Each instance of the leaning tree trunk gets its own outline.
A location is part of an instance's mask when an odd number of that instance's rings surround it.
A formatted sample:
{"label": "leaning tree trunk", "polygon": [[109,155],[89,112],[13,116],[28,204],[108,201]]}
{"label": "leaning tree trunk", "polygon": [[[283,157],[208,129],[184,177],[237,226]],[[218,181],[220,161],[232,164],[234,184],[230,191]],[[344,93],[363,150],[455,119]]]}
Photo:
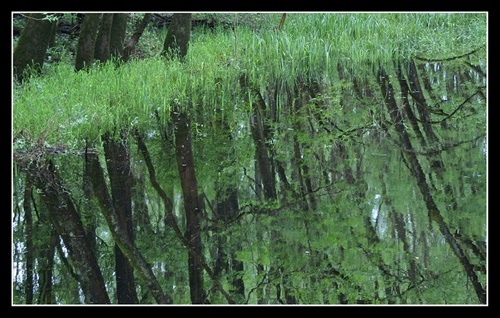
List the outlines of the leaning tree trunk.
{"label": "leaning tree trunk", "polygon": [[27,67],[32,66],[35,71],[39,72],[43,64],[52,32],[54,22],[50,22],[49,20],[44,20],[46,14],[36,13],[32,13],[27,16],[26,20],[26,24],[20,36],[13,54],[13,66],[14,76],[21,81],[24,80],[24,72]]}
{"label": "leaning tree trunk", "polygon": [[162,289],[150,265],[131,240],[129,235],[115,210],[113,204],[111,197],[108,192],[105,179],[104,172],[101,166],[97,155],[89,153],[87,162],[90,172],[90,176],[94,194],[96,197],[101,210],[110,230],[112,236],[115,242],[134,268],[137,274],[153,296],[158,304],[172,304],[172,299],[168,294],[164,294]]}
{"label": "leaning tree trunk", "polygon": [[138,24],[134,33],[129,41],[123,50],[123,61],[127,62],[138,41],[144,30],[151,19],[152,15],[151,13],[147,13],[145,14],[144,15],[143,20]]}

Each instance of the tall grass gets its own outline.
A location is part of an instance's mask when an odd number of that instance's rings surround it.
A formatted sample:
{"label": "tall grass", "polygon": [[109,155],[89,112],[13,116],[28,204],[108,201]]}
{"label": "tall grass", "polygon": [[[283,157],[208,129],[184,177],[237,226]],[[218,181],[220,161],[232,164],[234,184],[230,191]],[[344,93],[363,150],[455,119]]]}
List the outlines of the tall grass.
{"label": "tall grass", "polygon": [[[440,57],[463,54],[486,43],[486,14],[430,13],[351,13],[308,14],[290,13],[281,32],[271,28],[254,31],[247,27],[238,27],[236,40],[231,29],[200,32],[193,37],[185,63],[174,60],[166,61],[158,56],[142,60],[134,60],[118,68],[111,63],[92,68],[89,72],[75,72],[71,66],[60,64],[54,66],[42,77],[33,77],[22,87],[15,87],[13,97],[13,133],[23,130],[35,137],[45,134],[49,143],[81,143],[86,138],[96,138],[104,131],[133,126],[146,129],[151,123],[153,114],[158,111],[166,121],[174,107],[202,108],[207,114],[215,114],[217,110],[231,111],[244,108],[245,92],[239,92],[238,78],[244,73],[257,88],[276,87],[283,89],[295,86],[298,78],[334,83],[338,78],[338,65],[350,69],[352,74],[362,77],[372,74],[381,65],[391,70],[394,59],[407,59],[417,56]],[[280,15],[275,13],[277,26]],[[281,102],[288,103],[284,94]],[[235,42],[238,51],[234,55]]]}

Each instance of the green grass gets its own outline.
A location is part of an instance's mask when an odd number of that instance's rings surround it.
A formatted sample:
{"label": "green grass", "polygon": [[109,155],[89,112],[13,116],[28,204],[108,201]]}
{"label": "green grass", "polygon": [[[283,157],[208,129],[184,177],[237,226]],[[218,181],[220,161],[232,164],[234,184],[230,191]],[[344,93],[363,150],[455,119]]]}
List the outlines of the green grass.
{"label": "green grass", "polygon": [[[167,119],[173,107],[201,107],[206,111],[215,115],[214,108],[221,108],[227,111],[249,109],[242,98],[248,93],[239,91],[238,77],[245,73],[253,85],[261,88],[278,86],[282,88],[282,103],[288,103],[284,89],[296,85],[298,79],[331,82],[338,81],[338,65],[350,70],[353,75],[361,77],[372,76],[376,68],[382,66],[390,70],[394,59],[409,59],[415,56],[439,58],[463,54],[486,44],[486,14],[473,14],[441,13],[437,14],[355,13],[351,14],[341,13],[317,14],[289,13],[281,33],[274,28],[251,29],[247,24],[237,29],[236,56],[233,30],[229,28],[193,32],[188,54],[184,64],[177,61],[165,61],[154,52],[145,60],[134,59],[117,69],[112,63],[93,68],[88,72],[75,72],[68,63],[53,64],[42,77],[34,77],[22,87],[14,87],[13,125],[14,135],[22,129],[36,139],[43,133],[49,143],[80,143],[86,138],[96,138],[104,131],[133,126],[144,130],[151,125],[153,112],[158,111]],[[269,26],[279,24],[280,14],[273,14],[272,18],[265,18]],[[156,44],[149,48],[161,49]]]}

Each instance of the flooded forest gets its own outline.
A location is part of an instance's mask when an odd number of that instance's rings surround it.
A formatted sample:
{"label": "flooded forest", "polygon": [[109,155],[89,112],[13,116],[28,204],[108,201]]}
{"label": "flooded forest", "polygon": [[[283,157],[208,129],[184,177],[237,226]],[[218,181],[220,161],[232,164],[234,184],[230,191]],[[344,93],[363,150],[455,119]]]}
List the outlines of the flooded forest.
{"label": "flooded forest", "polygon": [[12,210],[11,257],[12,304],[103,304],[324,305],[487,304],[487,21],[488,13],[330,13],[23,13],[13,14],[12,137]]}

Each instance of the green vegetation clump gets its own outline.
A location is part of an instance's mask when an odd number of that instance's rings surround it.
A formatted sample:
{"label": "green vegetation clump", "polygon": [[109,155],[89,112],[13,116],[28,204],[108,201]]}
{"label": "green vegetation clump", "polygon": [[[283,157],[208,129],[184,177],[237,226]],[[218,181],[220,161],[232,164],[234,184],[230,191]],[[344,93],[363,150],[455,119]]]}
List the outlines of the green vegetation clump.
{"label": "green vegetation clump", "polygon": [[[282,33],[274,29],[253,29],[247,26],[238,27],[236,32],[226,27],[217,31],[199,30],[194,33],[185,65],[176,61],[164,62],[158,54],[147,59],[135,59],[118,69],[111,63],[97,67],[88,72],[75,73],[68,63],[56,63],[41,77],[33,78],[23,87],[14,87],[14,132],[25,131],[36,137],[46,130],[52,130],[54,134],[44,133],[55,141],[70,142],[67,138],[80,140],[85,136],[95,136],[111,127],[128,127],[135,123],[139,127],[144,127],[156,109],[168,115],[174,102],[186,105],[189,98],[191,104],[211,108],[215,105],[233,105],[240,102],[235,97],[240,77],[245,76],[257,87],[279,87],[285,90],[296,85],[298,80],[338,82],[338,68],[342,67],[361,78],[381,66],[392,70],[394,58],[408,59],[418,57],[444,57],[465,54],[474,49],[486,49],[481,46],[485,39],[477,36],[485,33],[485,14],[352,14],[341,13],[319,14],[288,14]],[[32,116],[34,108],[38,116]]]}

